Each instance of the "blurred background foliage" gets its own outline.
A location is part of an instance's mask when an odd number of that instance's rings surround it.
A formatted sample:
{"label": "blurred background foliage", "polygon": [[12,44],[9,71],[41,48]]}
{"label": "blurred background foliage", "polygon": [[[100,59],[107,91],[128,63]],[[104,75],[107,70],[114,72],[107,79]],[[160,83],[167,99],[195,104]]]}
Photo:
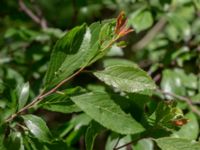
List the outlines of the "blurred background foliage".
{"label": "blurred background foliage", "polygon": [[[32,98],[38,93],[45,72],[46,72],[51,50],[57,39],[76,25],[80,25],[85,22],[91,24],[92,22],[116,17],[121,10],[125,11],[129,20],[129,25],[134,28],[134,32],[125,37],[127,45],[123,50],[114,46],[103,61],[96,64],[97,67],[102,63],[108,63],[108,58],[124,58],[137,63],[142,68],[148,72],[162,90],[184,96],[191,97],[193,101],[198,106],[200,102],[200,44],[200,0],[47,0],[1,0],[0,9],[0,99],[0,115],[2,120],[15,110],[11,110],[5,114],[4,110],[16,104],[15,88],[24,83],[29,81],[31,88],[30,94]],[[67,135],[66,141],[71,144],[76,143],[84,132],[89,121],[84,115],[76,117],[68,122],[70,117],[60,114],[57,119],[55,114],[48,112],[44,113],[42,109],[35,113],[43,114],[49,124],[53,126],[60,120],[65,123],[62,127],[66,129],[61,133],[61,137]],[[92,89],[97,88],[92,85],[88,86],[88,82],[96,82],[96,79],[92,77],[86,79],[84,73],[71,82],[69,86],[75,84]],[[195,120],[194,123],[197,133],[195,135],[191,135],[193,139],[197,138],[198,132],[198,120],[194,115],[188,114]],[[143,140],[135,146],[137,150],[141,149],[142,143],[147,143],[151,148],[152,142]],[[180,107],[186,114],[189,110],[185,103],[179,103]],[[26,8],[32,12],[40,22],[35,21],[27,12]],[[79,123],[81,129],[70,133],[68,132]],[[26,7],[25,9],[20,3],[21,1]],[[113,140],[111,135],[107,140]],[[123,141],[129,141],[126,136]],[[112,142],[108,142],[107,149]],[[169,95],[166,99],[172,99]]]}

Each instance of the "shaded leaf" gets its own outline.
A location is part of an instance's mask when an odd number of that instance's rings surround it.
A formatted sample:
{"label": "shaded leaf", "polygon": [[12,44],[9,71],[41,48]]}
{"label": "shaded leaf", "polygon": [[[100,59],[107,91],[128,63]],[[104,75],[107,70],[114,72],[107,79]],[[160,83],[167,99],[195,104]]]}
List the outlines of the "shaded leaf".
{"label": "shaded leaf", "polygon": [[34,138],[29,135],[25,135],[24,137],[23,135],[24,145],[27,150],[38,150],[39,149],[44,150],[48,150],[45,144],[38,140],[39,139]]}
{"label": "shaded leaf", "polygon": [[67,90],[60,91],[49,96],[44,99],[38,106],[44,109],[57,112],[66,113],[78,112],[81,110],[71,101],[70,97],[73,96],[78,95],[82,93],[84,93],[84,91],[83,89],[79,87],[74,87],[76,88],[65,89]]}
{"label": "shaded leaf", "polygon": [[180,129],[181,126],[187,123],[187,119],[183,114],[182,110],[180,108],[176,107],[176,102],[172,101],[170,102],[160,102],[157,106],[155,111],[149,116],[148,121],[152,126],[157,127],[166,131],[171,134],[173,134],[170,132],[175,132],[173,131]]}
{"label": "shaded leaf", "polygon": [[63,137],[70,133],[74,128],[74,131],[81,129],[80,128],[88,125],[92,119],[87,115],[85,113],[81,113],[81,114],[74,116],[70,121],[63,125],[59,132],[60,132],[60,137]]}
{"label": "shaded leaf", "polygon": [[20,132],[13,132],[13,130],[5,140],[4,142],[6,149],[7,150],[14,150],[12,149],[19,150],[24,150],[24,148],[22,136]]}
{"label": "shaded leaf", "polygon": [[[60,81],[64,78],[58,78],[58,74],[59,76],[64,70],[61,70],[60,68],[65,61],[68,56],[68,62],[72,63],[70,61],[76,53],[80,50],[81,44],[83,41],[84,35],[86,31],[86,25],[83,25],[81,26],[76,27],[67,33],[59,40],[58,40],[53,49],[50,60],[49,65],[45,78],[45,85],[47,86],[51,84],[55,85],[56,84],[54,80],[56,79]],[[65,68],[65,71],[67,69],[67,75],[65,72],[65,75],[66,77],[70,75],[73,71],[77,69],[77,65],[76,67],[71,64],[74,68],[70,67],[70,68]],[[69,70],[70,69],[72,70]]]}
{"label": "shaded leaf", "polygon": [[86,150],[93,150],[94,142],[97,135],[103,128],[103,127],[96,122],[95,121],[91,121],[91,122],[88,127],[86,133],[85,138]]}
{"label": "shaded leaf", "polygon": [[62,130],[60,134],[60,137],[65,138],[66,136],[66,139],[65,140],[68,145],[72,145],[78,142],[83,134],[84,134],[86,130],[86,126],[88,126],[92,119],[87,115],[85,113],[81,113],[81,114],[76,115],[68,122],[62,127]]}
{"label": "shaded leaf", "polygon": [[46,143],[39,141],[39,140],[28,135],[26,135],[22,138],[24,138],[24,144],[27,150],[56,150],[54,149],[59,150],[72,150],[71,148],[67,146],[67,144],[63,141],[59,139],[56,140],[51,142],[52,143]]}
{"label": "shaded leaf", "polygon": [[120,106],[117,105],[108,94],[104,93],[87,93],[89,94],[85,94],[78,96],[72,97],[73,102],[78,106],[88,115],[96,121],[105,127],[116,132],[123,134],[133,134],[138,133],[144,131],[144,128],[136,121],[132,117],[121,110]]}
{"label": "shaded leaf", "polygon": [[130,21],[132,25],[136,32],[139,32],[148,28],[153,24],[153,18],[151,12],[147,10],[143,10],[143,8],[141,9],[137,11],[136,11],[130,15]]}

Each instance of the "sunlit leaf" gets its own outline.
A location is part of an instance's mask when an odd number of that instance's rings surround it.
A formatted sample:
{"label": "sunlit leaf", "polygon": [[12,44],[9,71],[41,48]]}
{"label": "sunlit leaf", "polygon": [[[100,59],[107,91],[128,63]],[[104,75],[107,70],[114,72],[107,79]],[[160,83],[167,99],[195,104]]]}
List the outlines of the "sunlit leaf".
{"label": "sunlit leaf", "polygon": [[30,86],[28,82],[24,84],[23,84],[18,94],[19,95],[18,100],[18,110],[20,110],[27,102],[29,95]]}
{"label": "sunlit leaf", "polygon": [[152,79],[148,76],[146,72],[145,72],[139,68],[133,65],[134,66],[126,65],[115,65],[108,67],[104,70],[95,72],[94,75],[107,84],[122,91],[127,92],[141,92],[147,90],[154,90],[156,87]]}
{"label": "sunlit leaf", "polygon": [[23,115],[22,118],[24,119],[24,123],[25,123],[29,130],[35,137],[44,142],[50,142],[52,140],[52,136],[44,120],[37,116],[29,114],[30,115]]}

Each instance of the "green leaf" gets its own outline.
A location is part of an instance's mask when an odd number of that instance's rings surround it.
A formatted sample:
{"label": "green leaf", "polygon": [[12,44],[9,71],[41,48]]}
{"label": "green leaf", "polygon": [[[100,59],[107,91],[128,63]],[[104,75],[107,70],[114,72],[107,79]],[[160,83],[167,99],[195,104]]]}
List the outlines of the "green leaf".
{"label": "green leaf", "polygon": [[[92,58],[89,63],[89,65],[95,62],[99,59],[106,55],[107,54],[109,50],[113,48],[114,43],[113,39],[116,38],[113,30],[114,27],[113,20],[106,20],[108,21],[104,21],[106,22],[100,26],[102,27],[98,30],[98,37],[92,47],[94,48],[91,48],[95,50],[97,53]],[[92,37],[93,41],[95,40]]]}
{"label": "green leaf", "polygon": [[32,137],[33,136],[27,135],[26,135],[22,138],[24,138],[24,143],[26,150],[56,150],[54,149],[59,150],[72,150],[71,148],[67,146],[67,144],[63,141],[59,139],[57,139],[57,140],[50,143],[46,143],[42,142],[37,139]]}
{"label": "green leaf", "polygon": [[111,57],[120,57],[121,55],[121,58],[124,54],[124,53],[121,47],[120,47],[115,44],[114,44],[109,51],[106,51],[106,56]]}
{"label": "green leaf", "polygon": [[[80,67],[72,63],[74,63],[78,61],[74,59],[75,62],[72,62],[72,60],[80,50],[81,44],[83,41],[84,36],[86,32],[86,25],[82,25],[74,28],[63,36],[60,40],[57,41],[52,52],[49,65],[45,78],[45,85],[47,86],[52,84],[54,85],[58,82],[64,79],[62,78],[64,77],[59,77],[61,73],[62,75],[64,71],[65,71],[65,73],[64,73],[66,77],[70,75],[75,70]],[[70,65],[62,71],[61,66],[64,64],[66,59],[72,65]],[[58,81],[55,83],[56,78]],[[65,69],[66,70],[68,71],[66,73]],[[68,67],[71,66],[73,67]]]}
{"label": "green leaf", "polygon": [[78,112],[81,110],[71,101],[70,96],[78,95],[79,94],[84,93],[84,90],[79,87],[74,87],[76,88],[67,89],[63,91],[60,91],[49,96],[44,99],[38,106],[44,109],[57,112],[66,113]]}
{"label": "green leaf", "polygon": [[38,139],[31,137],[31,135],[29,134],[27,134],[23,136],[24,144],[25,148],[28,150],[40,150],[38,149],[44,150],[48,150],[45,144],[38,140]]}
{"label": "green leaf", "polygon": [[[63,99],[63,101],[61,101],[59,99],[61,99],[61,97],[58,97],[58,99],[56,97],[54,97],[56,101],[49,102],[48,102],[42,106],[42,108],[50,111],[64,113],[68,114],[66,113],[80,112],[80,109],[75,105],[74,104],[69,98],[67,99]],[[53,100],[52,98],[51,100]],[[59,100],[58,102],[57,100],[58,100]]]}
{"label": "green leaf", "polygon": [[6,150],[6,149],[3,143],[4,139],[4,135],[2,133],[0,136],[0,149],[2,150]]}
{"label": "green leaf", "polygon": [[[20,85],[24,83],[24,79],[20,73],[18,71],[11,68],[7,68],[6,72],[7,70],[6,76],[9,80],[18,79],[14,81],[17,83],[15,84]],[[12,81],[11,83],[13,83]]]}
{"label": "green leaf", "polygon": [[97,134],[104,128],[97,123],[98,122],[92,121],[91,122],[88,127],[86,133],[85,138],[86,150],[93,150],[94,142],[97,135]]}
{"label": "green leaf", "polygon": [[[45,78],[45,86],[49,88],[51,88],[74,73],[77,69],[83,68],[89,65],[105,55],[105,51],[109,49],[112,45],[111,41],[107,39],[102,39],[102,38],[99,34],[103,33],[102,32],[102,28],[109,29],[111,29],[112,23],[109,22],[103,25],[98,22],[97,22],[88,27],[85,25],[80,26],[73,29],[67,33],[64,37],[57,41],[52,53],[48,69]],[[106,30],[110,32],[105,35],[109,35],[109,39],[112,39],[111,32],[113,32],[113,30]]]}
{"label": "green leaf", "polygon": [[[60,137],[65,137],[67,134],[67,139],[66,139],[68,144],[72,144],[76,140],[76,141],[79,140],[80,137],[83,131],[85,131],[86,127],[90,123],[92,119],[86,114],[84,113],[82,113],[78,115],[73,117],[68,123],[67,121],[67,123],[63,129],[60,134]],[[76,139],[74,139],[75,137]]]}
{"label": "green leaf", "polygon": [[173,34],[175,34],[172,32],[177,32],[177,36],[179,36],[174,39],[171,39],[176,41],[180,39],[182,39],[186,40],[190,39],[191,35],[191,29],[189,23],[184,19],[186,18],[181,17],[174,13],[170,13],[168,16],[169,23],[171,23],[168,25],[174,26],[171,28],[175,27],[172,31],[168,30],[168,32],[167,32],[170,38],[171,34],[173,38]]}
{"label": "green leaf", "polygon": [[134,101],[134,105],[137,106],[142,110],[145,108],[148,102],[153,101],[153,100],[150,96],[137,93],[131,93],[127,94],[129,98],[133,103]]}
{"label": "green leaf", "polygon": [[[183,82],[181,82],[180,76],[181,75],[172,70],[166,69],[165,69],[162,74],[161,88],[166,92],[169,92],[182,95],[185,95],[185,89],[183,85]],[[167,98],[171,99],[170,95],[169,97],[168,95]]]}
{"label": "green leaf", "polygon": [[0,124],[0,148],[1,150],[5,150],[4,142],[4,138],[5,134],[4,136],[5,128],[7,126]]}
{"label": "green leaf", "polygon": [[136,145],[133,146],[133,149],[136,150],[154,150],[154,144],[152,140],[150,139],[142,139],[138,141]]}
{"label": "green leaf", "polygon": [[146,72],[137,67],[128,65],[116,65],[114,66],[108,67],[104,70],[95,72],[94,75],[102,81],[111,86],[125,92],[141,92],[150,90],[154,90],[156,87],[152,79],[148,76]]}
{"label": "green leaf", "polygon": [[86,126],[90,123],[92,119],[87,115],[84,113],[82,113],[74,117],[70,120],[70,124],[71,124],[77,129],[82,126]]}
{"label": "green leaf", "polygon": [[130,15],[130,22],[135,30],[136,30],[137,33],[150,27],[151,25],[152,27],[153,22],[153,18],[151,12],[147,10],[143,10],[143,8],[141,9],[137,11],[136,11]]}
{"label": "green leaf", "polygon": [[168,132],[170,131],[171,132],[175,130],[179,129],[180,126],[178,126],[173,122],[180,119],[185,119],[185,115],[184,117],[182,110],[177,107],[176,106],[176,102],[172,101],[170,102],[162,102],[158,103],[158,104],[155,111],[149,116],[148,121],[151,126],[157,127],[161,129],[161,128]]}
{"label": "green leaf", "polygon": [[52,136],[44,120],[37,116],[29,114],[30,115],[23,115],[22,117],[24,120],[24,122],[32,134],[38,139],[44,142],[50,142],[52,140]]}
{"label": "green leaf", "polygon": [[198,93],[200,93],[200,75],[198,75],[197,79],[198,77],[197,81],[197,85]]}
{"label": "green leaf", "polygon": [[[106,143],[105,150],[113,150],[116,145],[117,141],[118,142],[117,147],[123,146],[124,145],[130,142],[131,141],[132,141],[131,135],[127,135],[123,137],[115,133],[111,133],[108,137]],[[126,147],[122,148],[119,149],[121,150],[126,150]],[[120,140],[118,139],[120,138]],[[118,141],[119,140],[119,143]]]}
{"label": "green leaf", "polygon": [[200,148],[200,143],[198,142],[191,141],[186,139],[176,138],[172,138],[167,137],[163,138],[160,138],[155,140],[158,145],[161,149],[162,150],[199,150]]}
{"label": "green leaf", "polygon": [[194,6],[192,5],[185,5],[183,6],[178,8],[176,12],[176,16],[177,14],[180,18],[184,18],[187,22],[193,21],[193,20],[195,17],[195,11],[196,11]]}
{"label": "green leaf", "polygon": [[12,149],[19,150],[24,150],[24,148],[22,136],[20,132],[16,132],[12,131],[6,139],[5,138],[4,144],[6,148],[6,150],[14,150]]}
{"label": "green leaf", "polygon": [[19,110],[24,107],[27,102],[29,96],[30,86],[28,82],[24,84],[23,84],[19,92],[18,93],[18,102],[19,106],[18,104],[18,110]]}
{"label": "green leaf", "polygon": [[[75,116],[70,120],[69,125],[61,134],[61,135],[59,136],[64,137],[67,135],[66,140],[65,140],[68,145],[72,145],[78,142],[83,134],[84,134],[86,130],[86,126],[88,126],[92,119],[86,114],[84,113],[82,113],[80,114],[76,116]],[[71,131],[71,132],[68,131],[72,130]]]}
{"label": "green leaf", "polygon": [[125,134],[133,134],[138,133],[144,131],[144,128],[136,121],[132,117],[121,110],[120,106],[117,105],[108,94],[104,93],[87,93],[89,94],[85,94],[78,96],[72,97],[73,102],[78,106],[88,115],[96,121],[105,127],[118,133]]}
{"label": "green leaf", "polygon": [[137,67],[139,66],[135,63],[131,61],[125,59],[115,58],[108,58],[110,59],[105,59],[103,62],[104,67],[106,68],[111,66],[120,65],[128,65],[136,67]]}
{"label": "green leaf", "polygon": [[155,122],[156,120],[156,123],[163,123],[163,125],[168,123],[169,122],[174,118],[175,114],[173,110],[175,110],[173,106],[175,104],[171,103],[168,104],[164,102],[160,102],[157,106],[155,113],[156,118]]}
{"label": "green leaf", "polygon": [[195,5],[199,12],[200,8],[200,1],[198,0],[193,0],[193,1]]}
{"label": "green leaf", "polygon": [[[165,69],[162,74],[161,88],[166,92],[174,93],[180,95],[186,95],[186,88],[193,89],[195,89],[194,90],[198,88],[197,81],[197,77],[193,74],[186,74],[183,70],[179,69],[169,70],[170,69]],[[171,96],[167,96],[167,98],[171,99]]]}

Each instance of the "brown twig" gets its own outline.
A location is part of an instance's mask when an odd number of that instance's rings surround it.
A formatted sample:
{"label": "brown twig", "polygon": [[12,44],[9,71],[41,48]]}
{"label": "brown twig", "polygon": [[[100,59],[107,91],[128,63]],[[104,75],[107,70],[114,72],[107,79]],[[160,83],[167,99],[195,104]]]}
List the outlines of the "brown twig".
{"label": "brown twig", "polygon": [[34,9],[36,14],[38,15],[36,16],[42,17],[43,14],[42,11],[38,6],[35,1],[36,0],[30,0],[31,4],[32,2],[33,8]]}
{"label": "brown twig", "polygon": [[34,100],[33,98],[33,101],[21,109],[17,112],[6,119],[5,123],[9,122],[15,118],[24,111],[28,109],[30,106],[34,105],[34,104],[39,98],[43,93],[42,91]]}
{"label": "brown twig", "polygon": [[34,22],[40,25],[43,29],[47,28],[47,22],[45,18],[44,17],[40,17],[38,16],[31,10],[26,6],[23,0],[19,0],[18,3],[19,1],[19,6],[21,10],[25,12]]}
{"label": "brown twig", "polygon": [[83,66],[81,69],[80,69],[69,77],[60,82],[59,84],[49,91],[45,93],[44,92],[43,90],[31,103],[30,103],[21,109],[19,111],[12,115],[7,119],[6,120],[5,122],[9,122],[15,118],[20,114],[26,110],[32,107],[36,104],[40,102],[44,98],[53,93],[57,91],[57,89],[67,82],[68,81],[70,80],[80,73],[84,68]]}
{"label": "brown twig", "polygon": [[112,150],[118,150],[127,146],[129,146],[129,145],[134,143],[136,141],[131,141],[121,146],[117,147],[114,149]]}
{"label": "brown twig", "polygon": [[140,136],[133,140],[127,143],[125,143],[125,144],[115,148],[115,149],[112,150],[118,150],[122,148],[127,147],[134,143],[135,143],[140,140],[144,138],[149,138],[149,134],[148,136],[149,132],[146,132],[145,134],[145,132],[142,134]]}
{"label": "brown twig", "polygon": [[160,19],[147,33],[141,40],[134,45],[133,44],[132,48],[134,51],[137,50],[144,48],[146,45],[150,43],[159,32],[163,29],[167,22],[166,17],[165,19],[164,17]]}
{"label": "brown twig", "polygon": [[113,146],[113,150],[117,150],[116,149],[119,143],[120,139],[121,138],[118,138],[116,143],[114,147]]}
{"label": "brown twig", "polygon": [[200,101],[193,101],[192,104],[195,105],[200,105]]}
{"label": "brown twig", "polygon": [[164,90],[158,89],[157,90],[157,91],[165,95],[169,95],[170,96],[178,99],[178,100],[186,102],[190,108],[192,112],[196,113],[199,117],[200,116],[200,112],[193,104],[192,100],[190,98],[183,96],[178,95],[173,93],[162,91]]}
{"label": "brown twig", "polygon": [[158,74],[152,79],[156,82],[158,82],[161,78],[161,74]]}
{"label": "brown twig", "polygon": [[57,91],[57,89],[70,80],[80,73],[82,72],[82,70],[86,67],[83,67],[81,68],[73,74],[59,83],[59,84],[52,89],[46,93],[40,96],[39,99],[41,99],[36,102],[38,103],[39,102],[45,97]]}

